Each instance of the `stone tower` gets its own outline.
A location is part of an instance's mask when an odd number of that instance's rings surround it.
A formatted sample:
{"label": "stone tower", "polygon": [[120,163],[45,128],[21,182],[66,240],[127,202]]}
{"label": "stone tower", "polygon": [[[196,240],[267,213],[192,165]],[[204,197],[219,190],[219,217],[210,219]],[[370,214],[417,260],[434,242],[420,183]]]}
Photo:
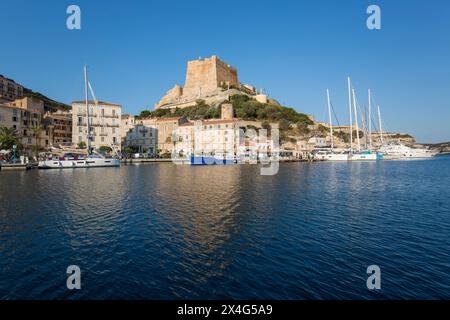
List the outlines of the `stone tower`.
{"label": "stone tower", "polygon": [[228,103],[225,103],[221,105],[221,119],[228,120],[233,119],[234,117],[233,107],[232,104]]}
{"label": "stone tower", "polygon": [[183,89],[183,97],[199,97],[206,96],[216,91],[219,87],[228,88],[228,86],[233,87],[238,87],[239,85],[237,73],[237,70],[229,65],[220,60],[216,55],[209,58],[188,61],[185,85]]}

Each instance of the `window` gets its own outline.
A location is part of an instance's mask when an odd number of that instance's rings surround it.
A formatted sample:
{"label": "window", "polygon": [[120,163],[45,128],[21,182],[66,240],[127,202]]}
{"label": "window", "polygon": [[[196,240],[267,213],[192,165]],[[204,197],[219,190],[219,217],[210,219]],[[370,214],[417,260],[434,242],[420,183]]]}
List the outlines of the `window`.
{"label": "window", "polygon": [[78,127],[79,131],[79,133],[82,133],[83,129],[82,131],[82,127]]}
{"label": "window", "polygon": [[104,137],[102,136],[101,138],[101,142],[104,142]]}
{"label": "window", "polygon": [[112,131],[112,133],[115,134],[115,128],[113,126]]}
{"label": "window", "polygon": [[116,137],[113,137],[113,144],[116,144]]}

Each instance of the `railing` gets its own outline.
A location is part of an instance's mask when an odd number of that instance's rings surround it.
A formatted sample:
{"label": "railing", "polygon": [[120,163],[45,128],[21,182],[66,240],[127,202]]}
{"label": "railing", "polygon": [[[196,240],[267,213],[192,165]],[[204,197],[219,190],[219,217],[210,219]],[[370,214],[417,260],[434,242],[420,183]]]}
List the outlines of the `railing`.
{"label": "railing", "polygon": [[105,114],[101,114],[98,116],[105,118],[114,118],[118,119],[120,117],[117,115]]}

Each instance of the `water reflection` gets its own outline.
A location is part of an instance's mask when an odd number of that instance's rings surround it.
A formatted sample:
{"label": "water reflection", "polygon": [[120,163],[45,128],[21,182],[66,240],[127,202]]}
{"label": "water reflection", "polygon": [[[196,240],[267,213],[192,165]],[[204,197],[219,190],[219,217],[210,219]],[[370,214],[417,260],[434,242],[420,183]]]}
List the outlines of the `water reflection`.
{"label": "water reflection", "polygon": [[[240,299],[263,298],[288,299],[311,298],[415,298],[448,297],[450,282],[447,272],[450,255],[449,222],[450,203],[446,187],[450,181],[449,160],[438,159],[432,162],[326,163],[284,163],[276,176],[260,176],[260,167],[251,165],[190,167],[169,164],[129,166],[119,168],[9,172],[0,172],[0,298],[233,298]],[[381,293],[368,293],[365,287],[365,267],[375,262],[382,265],[386,280]],[[65,269],[70,264],[79,264],[83,272],[84,290],[70,294],[65,288]],[[407,288],[412,285],[416,288],[415,293]]]}

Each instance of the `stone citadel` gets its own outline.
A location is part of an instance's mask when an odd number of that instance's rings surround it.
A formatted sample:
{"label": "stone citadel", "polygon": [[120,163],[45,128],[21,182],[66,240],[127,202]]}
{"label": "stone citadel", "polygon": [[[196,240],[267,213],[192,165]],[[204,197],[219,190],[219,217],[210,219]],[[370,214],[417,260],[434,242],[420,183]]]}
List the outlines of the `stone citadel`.
{"label": "stone citadel", "polygon": [[[268,97],[263,94],[258,94],[256,90],[253,86],[245,84],[241,84],[238,79],[237,69],[219,59],[216,55],[209,58],[188,61],[187,65],[186,78],[184,86],[176,85],[166,93],[164,97],[159,102],[154,105],[156,109],[162,109],[183,108],[195,105],[198,99],[204,99],[207,104],[216,105],[225,100],[228,100],[230,96],[238,94],[245,94],[253,97],[258,101],[265,103],[269,101]],[[269,102],[278,104],[274,99]]]}

